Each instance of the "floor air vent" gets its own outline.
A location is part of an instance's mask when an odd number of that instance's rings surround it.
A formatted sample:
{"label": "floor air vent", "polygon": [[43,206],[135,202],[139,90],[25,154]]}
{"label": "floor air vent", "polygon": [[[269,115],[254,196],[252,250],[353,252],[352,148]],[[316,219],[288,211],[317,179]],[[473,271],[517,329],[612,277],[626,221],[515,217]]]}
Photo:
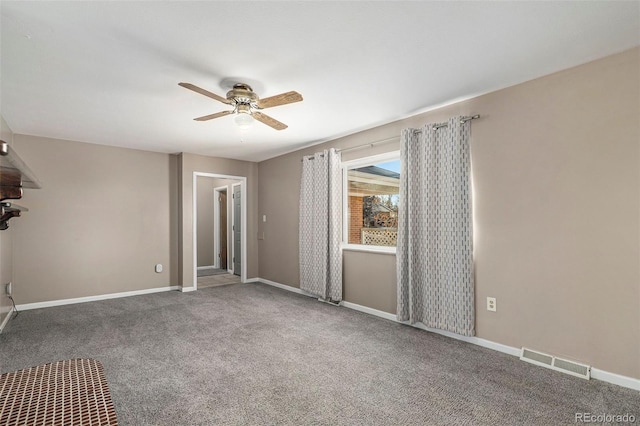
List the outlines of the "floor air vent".
{"label": "floor air vent", "polygon": [[548,368],[588,380],[590,379],[590,366],[559,358],[536,351],[531,350],[523,347],[520,359],[530,363]]}

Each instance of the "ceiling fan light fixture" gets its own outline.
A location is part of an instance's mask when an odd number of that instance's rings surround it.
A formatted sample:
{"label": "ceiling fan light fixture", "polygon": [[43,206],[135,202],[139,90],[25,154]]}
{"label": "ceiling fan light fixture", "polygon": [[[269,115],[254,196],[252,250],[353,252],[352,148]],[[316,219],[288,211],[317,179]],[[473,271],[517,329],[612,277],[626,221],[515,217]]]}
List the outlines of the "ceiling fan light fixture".
{"label": "ceiling fan light fixture", "polygon": [[238,112],[234,118],[234,120],[237,126],[238,126],[240,130],[247,130],[251,128],[253,124],[254,120],[254,119],[250,114],[249,112],[243,111],[238,111]]}

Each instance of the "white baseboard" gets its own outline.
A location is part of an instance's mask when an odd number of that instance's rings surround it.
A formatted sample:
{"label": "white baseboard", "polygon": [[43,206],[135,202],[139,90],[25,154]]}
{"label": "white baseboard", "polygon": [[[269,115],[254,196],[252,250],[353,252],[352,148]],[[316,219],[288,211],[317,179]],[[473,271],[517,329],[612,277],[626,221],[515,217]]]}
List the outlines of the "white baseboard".
{"label": "white baseboard", "polygon": [[167,286],[169,287],[164,287],[140,290],[106,294],[100,295],[58,300],[23,304],[17,305],[16,308],[20,311],[36,309],[81,303],[104,300],[118,298],[140,295],[162,292],[179,290],[179,286]]}
{"label": "white baseboard", "polygon": [[[430,328],[421,323],[411,324],[407,322],[398,321],[396,315],[372,308],[345,301],[340,303],[344,307],[410,326],[456,339],[514,356],[519,357],[521,353],[521,349],[502,344],[473,336],[463,336],[447,331]],[[624,387],[636,390],[640,390],[640,379],[620,375],[595,368],[591,368],[591,378]],[[301,294],[311,295],[299,289],[278,283],[269,280],[257,278],[257,281],[286,290]]]}
{"label": "white baseboard", "polygon": [[451,332],[428,327],[421,323],[411,324],[407,322],[398,321],[396,315],[386,312],[345,301],[342,301],[342,306],[389,320],[418,328],[427,331],[470,343],[515,356],[520,356],[520,349],[501,344],[484,339],[472,336],[463,336]]}
{"label": "white baseboard", "polygon": [[397,322],[396,315],[386,312],[372,308],[360,305],[343,300],[341,303],[342,306],[358,311],[362,312],[379,317],[396,322]]}
{"label": "white baseboard", "polygon": [[399,321],[398,322],[431,332],[449,337],[470,343],[514,356],[519,357],[521,353],[521,349],[502,344],[473,336],[465,336],[443,330],[435,329],[428,327],[421,323],[411,324]]}
{"label": "white baseboard", "polygon": [[269,285],[292,292],[310,297],[317,298],[317,295],[314,295],[298,288],[261,278],[254,278],[255,282],[261,282]]}
{"label": "white baseboard", "polygon": [[11,311],[8,311],[4,319],[0,325],[0,333],[2,333],[2,332],[12,316],[13,312],[13,310],[9,310]]}
{"label": "white baseboard", "polygon": [[194,286],[187,287],[183,286],[184,287],[179,287],[179,290],[184,293],[185,292],[191,292],[196,291],[196,287]]}
{"label": "white baseboard", "polygon": [[640,391],[640,379],[637,379],[609,372],[591,367],[591,378],[603,381],[624,387]]}

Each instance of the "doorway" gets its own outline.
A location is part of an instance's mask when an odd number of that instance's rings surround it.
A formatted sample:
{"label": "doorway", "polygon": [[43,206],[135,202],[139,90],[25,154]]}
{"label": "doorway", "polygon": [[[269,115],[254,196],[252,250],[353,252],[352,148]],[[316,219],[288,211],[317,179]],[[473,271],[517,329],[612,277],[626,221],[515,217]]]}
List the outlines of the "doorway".
{"label": "doorway", "polygon": [[[194,259],[194,289],[212,284],[246,282],[246,215],[246,177],[198,172],[193,172],[193,237]],[[211,263],[206,263],[209,258]]]}

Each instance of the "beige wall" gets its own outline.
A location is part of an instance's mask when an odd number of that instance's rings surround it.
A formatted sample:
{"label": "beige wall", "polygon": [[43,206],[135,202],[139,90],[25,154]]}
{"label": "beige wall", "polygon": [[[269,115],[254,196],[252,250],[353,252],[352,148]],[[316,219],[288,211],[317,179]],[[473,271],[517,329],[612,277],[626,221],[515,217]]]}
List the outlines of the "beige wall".
{"label": "beige wall", "polygon": [[[216,201],[214,195],[214,189],[225,186],[230,200],[232,192],[232,183],[241,182],[238,180],[234,180],[197,176],[197,183],[197,267],[209,266],[213,266],[217,255],[214,251],[215,241],[218,231],[214,226],[214,208]],[[227,214],[229,225],[226,235],[231,236],[231,216],[232,202],[228,200],[227,205]],[[231,244],[227,244],[230,250]],[[228,258],[231,258],[228,253]]]}
{"label": "beige wall", "polygon": [[[402,128],[442,121],[453,115],[482,114],[482,118],[473,122],[471,143],[474,194],[477,336],[515,347],[525,346],[584,362],[604,370],[640,379],[640,274],[639,265],[640,205],[639,158],[640,136],[640,49],[636,49],[423,114],[259,163],[259,213],[269,215],[268,223],[259,223],[259,231],[265,233],[265,239],[259,242],[259,268],[261,277],[298,288],[298,205],[301,157],[325,147],[343,148],[397,136]],[[395,256],[344,252],[344,300],[395,313]],[[348,153],[345,160],[398,149],[398,142]],[[486,311],[487,296],[497,297],[497,313]]]}
{"label": "beige wall", "polygon": [[[8,313],[11,309],[11,303],[9,299],[5,294],[5,285],[13,280],[12,266],[13,260],[12,254],[13,254],[12,230],[13,224],[20,218],[15,218],[9,222],[9,229],[0,232],[0,326],[4,322]],[[0,140],[4,141],[14,148],[13,143],[13,133],[1,115],[0,116]]]}
{"label": "beige wall", "polygon": [[[177,156],[16,134],[14,138],[19,144],[21,156],[42,182],[43,189],[26,191],[22,200],[31,210],[13,224],[14,238],[14,297],[18,304],[89,296],[178,285],[177,266],[171,262],[172,253],[177,258],[177,250],[172,247],[177,244]],[[153,270],[156,263],[163,263],[164,271],[159,274]]]}
{"label": "beige wall", "polygon": [[182,152],[179,156],[180,215],[179,260],[181,285],[185,287],[193,286],[194,279],[193,220],[193,173],[197,172],[226,175],[247,178],[247,257],[245,261],[247,265],[247,278],[258,277],[258,254],[256,225],[258,221],[257,211],[258,199],[257,191],[258,187],[257,183],[258,167],[257,163],[196,155]]}
{"label": "beige wall", "polygon": [[396,271],[395,254],[383,253],[370,253],[344,250],[343,255],[344,268],[343,273],[343,278],[345,285],[343,289],[343,296],[344,300],[360,305],[391,313],[396,313]]}

